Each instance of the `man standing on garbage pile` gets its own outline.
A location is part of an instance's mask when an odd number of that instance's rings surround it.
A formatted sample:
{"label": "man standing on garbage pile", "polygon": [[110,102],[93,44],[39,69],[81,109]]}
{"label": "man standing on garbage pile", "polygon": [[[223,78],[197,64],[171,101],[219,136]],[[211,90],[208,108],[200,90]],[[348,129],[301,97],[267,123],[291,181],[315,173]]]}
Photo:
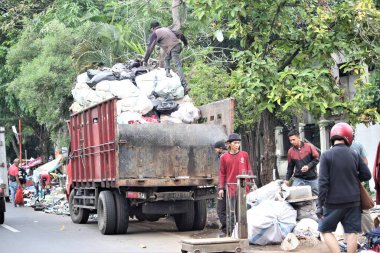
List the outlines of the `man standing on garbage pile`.
{"label": "man standing on garbage pile", "polygon": [[360,192],[359,187],[360,181],[365,181],[371,179],[371,173],[368,167],[359,156],[358,154],[349,148],[353,140],[353,130],[351,126],[342,122],[334,125],[330,133],[330,140],[333,147],[322,154],[319,171],[319,193],[317,209],[316,213],[320,220],[318,229],[321,233],[324,240],[331,252],[336,253],[340,252],[338,241],[332,233],[335,231],[339,222],[343,225],[344,231],[346,235],[347,245],[347,253],[357,252],[357,233],[361,233],[361,211]]}
{"label": "man standing on garbage pile", "polygon": [[[218,196],[217,205],[217,213],[219,220],[221,224],[220,230],[222,231],[221,234],[221,236],[225,236],[226,232],[226,206],[225,191],[223,199]],[[219,167],[220,165],[220,159],[226,152],[227,148],[224,141],[219,141],[214,144],[214,150],[217,155],[217,156],[219,163]]]}
{"label": "man standing on garbage pile", "polygon": [[11,193],[10,197],[11,203],[12,205],[16,207],[16,205],[14,201],[15,197],[15,194],[19,186],[21,186],[18,175],[19,171],[18,164],[19,166],[19,159],[17,158],[15,159],[14,159],[13,163],[10,167],[8,171],[9,179],[9,186]]}
{"label": "man standing on garbage pile", "polygon": [[316,167],[319,162],[319,154],[316,149],[312,144],[301,141],[298,130],[294,129],[289,132],[288,137],[290,142],[292,146],[288,151],[288,163],[285,183],[288,187],[290,185],[289,181],[293,176],[293,181],[292,186],[296,186],[307,185],[311,186],[313,196],[318,196],[318,176]]}
{"label": "man standing on garbage pile", "polygon": [[229,135],[227,142],[228,144],[228,152],[222,155],[220,159],[220,166],[219,189],[218,195],[219,199],[226,199],[225,203],[227,207],[226,214],[227,212],[226,222],[226,226],[225,230],[222,229],[221,237],[226,235],[230,236],[236,222],[237,208],[237,176],[243,174],[248,174],[253,175],[252,170],[249,159],[248,153],[240,150],[241,141],[241,137],[238,133],[233,133]]}
{"label": "man standing on garbage pile", "polygon": [[190,91],[182,70],[182,65],[180,59],[180,54],[182,50],[182,46],[181,41],[183,42],[185,47],[187,47],[187,41],[184,35],[180,32],[175,32],[170,29],[166,27],[161,27],[158,21],[152,21],[150,25],[150,31],[152,32],[150,36],[148,48],[146,52],[143,60],[146,65],[153,51],[156,44],[158,44],[163,50],[165,54],[165,59],[164,59],[166,74],[167,77],[173,77],[170,73],[170,62],[172,58],[177,68],[178,75],[184,90],[185,96]]}

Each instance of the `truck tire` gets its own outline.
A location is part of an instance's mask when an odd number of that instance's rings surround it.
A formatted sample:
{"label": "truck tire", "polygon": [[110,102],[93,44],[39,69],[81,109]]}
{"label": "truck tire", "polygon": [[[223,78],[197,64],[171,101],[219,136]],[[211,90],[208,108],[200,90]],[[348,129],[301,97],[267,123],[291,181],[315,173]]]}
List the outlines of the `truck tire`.
{"label": "truck tire", "polygon": [[127,232],[129,219],[129,205],[127,200],[126,197],[119,193],[120,192],[114,191],[116,192],[113,192],[115,200],[116,210],[116,226],[115,233],[118,234],[124,234]]}
{"label": "truck tire", "polygon": [[[75,208],[73,204],[74,202],[74,190],[72,190],[69,197],[69,204],[70,216],[73,222],[77,224],[83,224],[87,223],[89,216],[90,211],[87,209],[79,208]],[[37,206],[33,209],[36,211],[40,211]]]}
{"label": "truck tire", "polygon": [[207,218],[207,209],[206,200],[200,200],[194,202],[194,217],[193,230],[203,230],[206,224]]}
{"label": "truck tire", "polygon": [[179,231],[190,231],[193,229],[194,221],[194,202],[189,202],[189,208],[187,209],[188,211],[184,213],[176,214],[174,216],[175,223]]}
{"label": "truck tire", "polygon": [[98,203],[97,207],[98,223],[98,227],[101,233],[106,235],[110,235],[115,233],[116,225],[116,209],[115,200],[114,196],[111,191],[102,191],[99,195]]}

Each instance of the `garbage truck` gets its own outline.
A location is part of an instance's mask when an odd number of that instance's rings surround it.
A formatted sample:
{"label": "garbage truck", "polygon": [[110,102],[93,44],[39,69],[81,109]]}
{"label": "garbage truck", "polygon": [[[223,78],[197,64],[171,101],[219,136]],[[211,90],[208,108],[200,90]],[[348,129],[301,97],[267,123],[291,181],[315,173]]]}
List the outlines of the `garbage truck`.
{"label": "garbage truck", "polygon": [[67,190],[71,218],[74,223],[82,224],[87,222],[91,213],[97,213],[98,227],[102,234],[123,234],[127,232],[130,217],[140,220],[155,221],[163,217],[173,216],[178,231],[202,230],[205,226],[207,217],[207,210],[206,201],[215,198],[219,172],[219,165],[213,150],[214,142],[227,139],[227,134],[233,130],[233,120],[234,98],[230,98],[199,107],[202,116],[199,123],[193,124],[162,123],[156,124],[117,124],[117,116],[116,99],[109,99],[71,115],[68,124],[70,139]]}

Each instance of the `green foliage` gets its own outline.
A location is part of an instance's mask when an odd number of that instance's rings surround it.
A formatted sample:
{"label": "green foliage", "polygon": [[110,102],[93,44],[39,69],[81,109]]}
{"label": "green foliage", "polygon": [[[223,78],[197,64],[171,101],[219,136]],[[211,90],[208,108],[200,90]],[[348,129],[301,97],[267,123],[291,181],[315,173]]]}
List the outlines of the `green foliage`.
{"label": "green foliage", "polygon": [[378,117],[374,97],[378,92],[378,85],[374,82],[363,82],[364,71],[356,81],[357,91],[353,100],[348,100],[345,96],[345,88],[337,85],[329,70],[334,64],[332,53],[342,53],[347,61],[346,66],[341,66],[344,71],[358,70],[365,64],[375,66],[376,70],[380,67],[378,62],[380,12],[373,6],[372,2],[367,0],[357,1],[333,1],[329,2],[321,1],[246,1],[218,0],[214,1],[200,0],[189,0],[197,17],[206,23],[212,24],[211,34],[220,30],[228,40],[240,40],[240,48],[235,46],[234,60],[239,63],[232,72],[233,84],[229,88],[231,94],[237,98],[242,122],[247,123],[255,122],[264,110],[278,114],[302,110],[308,110],[314,117],[326,116],[339,113],[348,115],[353,123],[364,119],[375,122]]}
{"label": "green foliage", "polygon": [[35,115],[40,124],[45,125],[48,129],[52,129],[58,125],[64,125],[64,119],[68,114],[69,101],[71,101],[70,91],[75,75],[75,71],[71,68],[72,64],[71,59],[67,57],[78,42],[76,37],[77,31],[67,28],[62,24],[58,22],[51,22],[46,26],[44,30],[34,30],[32,26],[25,30],[18,44],[11,48],[8,55],[8,63],[7,67],[15,71],[15,79],[8,85],[8,92],[14,95],[18,100],[22,101],[23,111],[29,114]]}

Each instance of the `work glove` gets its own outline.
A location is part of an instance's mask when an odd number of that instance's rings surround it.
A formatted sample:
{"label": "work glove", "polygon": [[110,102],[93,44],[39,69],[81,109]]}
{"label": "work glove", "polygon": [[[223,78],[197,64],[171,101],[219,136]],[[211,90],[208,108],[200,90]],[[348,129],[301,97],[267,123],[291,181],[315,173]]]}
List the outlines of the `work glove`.
{"label": "work glove", "polygon": [[324,218],[323,217],[323,209],[319,207],[317,207],[316,212],[317,217],[320,219]]}

